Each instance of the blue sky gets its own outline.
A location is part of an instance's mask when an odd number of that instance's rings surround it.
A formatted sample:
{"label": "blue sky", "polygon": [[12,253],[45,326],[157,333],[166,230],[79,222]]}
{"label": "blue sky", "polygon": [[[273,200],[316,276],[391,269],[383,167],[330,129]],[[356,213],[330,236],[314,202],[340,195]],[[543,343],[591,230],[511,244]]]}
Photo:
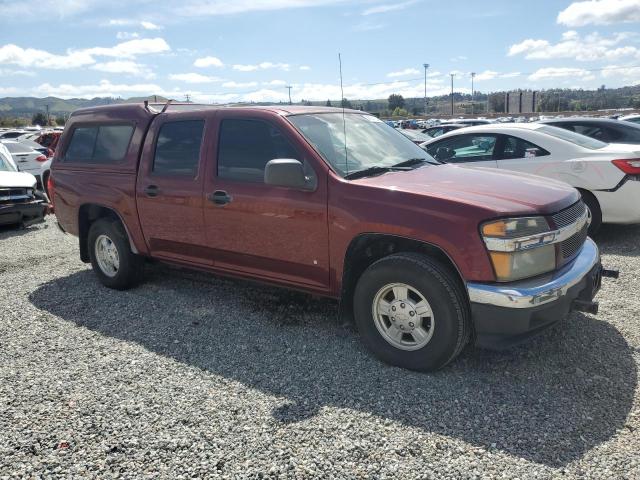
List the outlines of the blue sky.
{"label": "blue sky", "polygon": [[456,91],[470,92],[470,72],[476,72],[476,90],[491,91],[514,88],[594,88],[604,84],[610,87],[640,84],[640,0],[395,0],[232,0],[183,0],[179,2],[156,0],[0,0],[0,96],[49,96],[70,97],[164,95],[183,100],[186,94],[196,101],[212,102],[288,100],[286,86],[291,84],[293,101],[339,99],[338,52],[342,54],[346,98],[385,98],[392,93],[420,97],[424,94],[424,63],[429,63],[427,95],[447,94],[452,71]]}

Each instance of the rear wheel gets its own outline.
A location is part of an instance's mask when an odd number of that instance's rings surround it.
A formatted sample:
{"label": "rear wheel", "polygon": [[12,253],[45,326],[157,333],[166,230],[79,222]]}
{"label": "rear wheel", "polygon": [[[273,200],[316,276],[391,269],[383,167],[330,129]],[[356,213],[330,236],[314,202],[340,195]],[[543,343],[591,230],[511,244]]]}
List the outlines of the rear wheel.
{"label": "rear wheel", "polygon": [[590,191],[581,190],[580,192],[582,196],[583,201],[586,205],[590,212],[591,216],[591,223],[589,229],[589,236],[594,236],[599,230],[602,224],[602,214],[600,206],[598,201],[594,195]]}
{"label": "rear wheel", "polygon": [[136,285],[142,279],[144,262],[142,257],[134,254],[131,250],[126,232],[119,221],[110,219],[100,219],[93,223],[90,228],[88,238],[88,245],[92,267],[102,284],[112,289],[124,290]]}
{"label": "rear wheel", "polygon": [[457,356],[468,342],[471,333],[469,305],[460,285],[446,267],[424,255],[411,253],[388,256],[372,264],[363,274],[357,284],[354,300],[355,319],[363,341],[377,357],[389,364],[414,370],[431,371],[443,367]]}

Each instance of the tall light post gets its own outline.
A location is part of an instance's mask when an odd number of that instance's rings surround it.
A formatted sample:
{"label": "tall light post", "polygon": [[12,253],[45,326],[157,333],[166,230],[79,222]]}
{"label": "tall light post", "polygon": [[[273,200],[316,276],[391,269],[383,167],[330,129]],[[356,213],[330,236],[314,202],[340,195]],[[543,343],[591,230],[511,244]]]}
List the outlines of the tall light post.
{"label": "tall light post", "polygon": [[454,91],[453,80],[455,75],[454,73],[450,73],[451,81],[451,116],[455,115],[454,114]]}
{"label": "tall light post", "polygon": [[423,64],[424,70],[424,109],[425,118],[427,115],[427,69],[429,68],[429,64],[425,63]]}
{"label": "tall light post", "polygon": [[475,97],[474,84],[474,78],[476,75],[476,73],[475,72],[471,72],[471,81],[472,95],[471,110],[471,114],[474,115],[474,101]]}
{"label": "tall light post", "polygon": [[292,86],[291,86],[287,85],[289,86],[284,87],[288,89],[289,102],[290,106],[292,104],[291,93]]}

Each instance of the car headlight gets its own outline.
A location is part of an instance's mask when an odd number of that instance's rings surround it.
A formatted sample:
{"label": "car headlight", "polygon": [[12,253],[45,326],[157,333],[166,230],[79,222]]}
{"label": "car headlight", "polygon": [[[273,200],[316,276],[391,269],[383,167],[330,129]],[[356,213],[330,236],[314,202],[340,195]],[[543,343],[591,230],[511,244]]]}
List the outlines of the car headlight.
{"label": "car headlight", "polygon": [[556,249],[554,244],[557,239],[557,232],[552,231],[545,217],[525,217],[521,218],[504,219],[486,223],[481,226],[482,236],[489,253],[498,281],[502,282],[519,280],[553,271],[556,267]]}

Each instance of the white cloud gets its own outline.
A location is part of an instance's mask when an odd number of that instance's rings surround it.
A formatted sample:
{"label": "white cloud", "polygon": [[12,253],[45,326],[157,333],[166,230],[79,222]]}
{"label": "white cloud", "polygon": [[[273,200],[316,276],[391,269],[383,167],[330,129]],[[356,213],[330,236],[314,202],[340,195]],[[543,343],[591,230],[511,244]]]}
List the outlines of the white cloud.
{"label": "white cloud", "polygon": [[278,86],[286,86],[287,84],[288,83],[282,80],[272,80],[268,82],[263,82],[263,85]]}
{"label": "white cloud", "polygon": [[364,16],[389,12],[404,9],[418,2],[415,0],[409,0],[404,2],[396,3],[383,4],[371,7],[363,11],[362,14]]}
{"label": "white cloud", "polygon": [[289,71],[291,65],[284,63],[262,62],[262,63],[254,65],[234,64],[232,67],[233,69],[238,71],[247,72],[259,70],[276,69],[285,71]]}
{"label": "white cloud", "polygon": [[194,66],[199,68],[214,67],[223,67],[224,65],[222,61],[219,58],[211,56],[207,56],[205,57],[199,58],[194,61]]}
{"label": "white cloud", "polygon": [[141,21],[140,24],[143,29],[148,30],[161,30],[163,27],[159,25],[153,23],[149,21]]}
{"label": "white cloud", "polygon": [[490,80],[494,79],[499,76],[499,73],[494,71],[488,70],[485,71],[480,73],[479,73],[475,76],[475,80],[478,81],[483,81]]}
{"label": "white cloud", "polygon": [[133,61],[127,60],[116,60],[107,62],[94,64],[91,68],[99,71],[120,74],[127,74],[142,77],[149,79],[154,78],[155,74],[145,65],[139,64]]}
{"label": "white cloud", "polygon": [[619,46],[623,42],[637,35],[626,32],[616,33],[609,37],[605,37],[595,32],[582,37],[577,31],[568,31],[563,34],[560,42],[553,44],[547,40],[537,39],[528,39],[511,46],[508,52],[508,56],[524,55],[526,59],[560,59],[567,58],[582,61],[613,60],[625,57],[633,57],[640,58],[640,50],[634,46]]}
{"label": "white cloud", "polygon": [[90,55],[114,57],[119,58],[133,58],[138,55],[153,54],[166,52],[171,50],[165,39],[159,38],[153,38],[135,39],[118,44],[113,47],[96,47],[84,50],[82,50]]}
{"label": "white cloud", "polygon": [[222,84],[222,87],[227,88],[246,88],[255,87],[259,84],[256,82],[241,82],[229,81]]}
{"label": "white cloud", "polygon": [[159,86],[155,84],[113,84],[107,80],[101,80],[98,84],[90,85],[82,85],[62,84],[55,86],[48,83],[45,83],[33,89],[37,96],[54,96],[62,98],[77,98],[112,97],[159,94],[162,95],[166,92]]}
{"label": "white cloud", "polygon": [[602,78],[607,79],[612,79],[623,82],[627,85],[635,85],[640,84],[640,66],[609,65],[604,67],[601,73]]}
{"label": "white cloud", "polygon": [[307,8],[324,6],[342,3],[346,0],[236,0],[232,2],[227,0],[185,0],[173,9],[173,14],[181,16],[211,16],[224,15],[262,11],[271,11],[296,8]]}
{"label": "white cloud", "polygon": [[592,80],[596,77],[592,73],[585,69],[564,67],[548,67],[539,69],[528,77],[529,80],[534,81],[553,79],[564,78],[570,77],[574,79],[587,80]]}
{"label": "white cloud", "polygon": [[509,78],[514,78],[518,77],[522,75],[521,72],[510,72],[502,74],[499,76],[502,78],[508,79]]}
{"label": "white cloud", "polygon": [[128,32],[121,31],[117,32],[116,37],[119,40],[127,40],[137,38],[139,38],[139,34],[135,32]]}
{"label": "white cloud", "polygon": [[398,71],[391,72],[387,74],[387,77],[393,78],[411,75],[416,75],[421,74],[419,70],[415,68],[407,68],[402,70]]}
{"label": "white cloud", "polygon": [[207,76],[197,73],[183,73],[181,74],[170,74],[168,78],[174,81],[179,81],[192,84],[210,83],[219,82],[223,80],[217,77]]}
{"label": "white cloud", "polygon": [[592,24],[597,25],[606,25],[616,23],[627,23],[640,22],[640,0],[589,0],[574,2],[558,14],[557,23],[572,27],[579,27]]}
{"label": "white cloud", "polygon": [[311,67],[306,65],[304,65],[299,67],[299,70],[303,71],[307,71],[311,70]]}

